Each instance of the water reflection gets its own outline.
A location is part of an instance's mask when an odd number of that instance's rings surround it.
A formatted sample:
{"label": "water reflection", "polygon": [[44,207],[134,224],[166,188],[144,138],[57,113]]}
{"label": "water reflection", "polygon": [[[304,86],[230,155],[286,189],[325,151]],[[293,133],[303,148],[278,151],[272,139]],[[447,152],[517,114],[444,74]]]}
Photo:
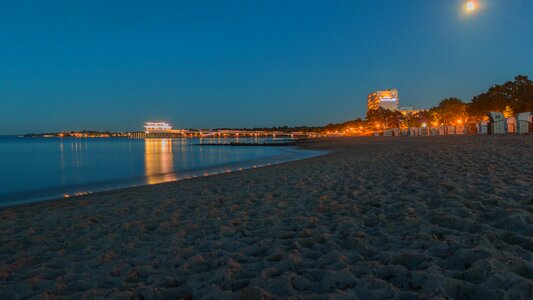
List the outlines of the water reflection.
{"label": "water reflection", "polygon": [[172,147],[172,139],[145,139],[145,176],[146,174],[148,184],[154,184],[176,180],[176,175],[174,172],[174,167]]}

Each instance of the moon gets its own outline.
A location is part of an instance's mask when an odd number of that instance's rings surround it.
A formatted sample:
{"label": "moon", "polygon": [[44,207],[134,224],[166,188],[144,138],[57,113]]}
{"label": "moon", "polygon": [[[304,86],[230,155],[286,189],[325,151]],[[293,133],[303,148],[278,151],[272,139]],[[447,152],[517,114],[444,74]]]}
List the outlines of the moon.
{"label": "moon", "polygon": [[470,12],[475,10],[476,9],[476,5],[473,1],[469,1],[468,3],[467,1],[466,7],[467,11],[471,11]]}

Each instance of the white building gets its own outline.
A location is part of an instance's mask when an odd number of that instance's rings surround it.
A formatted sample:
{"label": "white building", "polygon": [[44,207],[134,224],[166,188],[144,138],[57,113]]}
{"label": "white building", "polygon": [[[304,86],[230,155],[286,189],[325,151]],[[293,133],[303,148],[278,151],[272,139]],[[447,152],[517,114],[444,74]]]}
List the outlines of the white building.
{"label": "white building", "polygon": [[388,89],[374,92],[368,95],[367,100],[367,106],[368,110],[375,110],[379,108],[379,107],[393,111],[398,110],[399,104],[398,89]]}
{"label": "white building", "polygon": [[173,128],[172,127],[170,124],[163,122],[145,122],[144,128],[146,133],[157,132],[164,132],[169,131]]}

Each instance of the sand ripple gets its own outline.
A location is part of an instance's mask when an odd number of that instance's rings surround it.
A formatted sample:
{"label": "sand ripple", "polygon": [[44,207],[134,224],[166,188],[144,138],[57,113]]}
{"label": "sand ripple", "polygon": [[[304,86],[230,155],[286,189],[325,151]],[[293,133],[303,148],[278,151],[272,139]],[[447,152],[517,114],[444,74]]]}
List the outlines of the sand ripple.
{"label": "sand ripple", "polygon": [[533,299],[533,137],[477,137],[395,138],[347,139],[316,144],[312,147],[335,149],[331,155],[271,167],[159,185],[103,193],[0,210],[0,299],[35,298],[197,299],[262,299],[289,298],[322,299],[335,298],[383,299],[455,298],[484,299]]}

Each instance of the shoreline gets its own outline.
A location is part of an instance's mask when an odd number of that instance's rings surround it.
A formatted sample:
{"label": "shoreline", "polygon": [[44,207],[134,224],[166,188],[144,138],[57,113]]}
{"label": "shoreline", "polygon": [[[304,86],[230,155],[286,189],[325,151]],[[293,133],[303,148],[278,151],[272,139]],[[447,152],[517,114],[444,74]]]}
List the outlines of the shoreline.
{"label": "shoreline", "polygon": [[[280,145],[278,146],[287,149],[284,153],[269,157],[249,160],[223,165],[162,174],[157,174],[150,177],[152,180],[161,181],[157,183],[151,183],[141,182],[147,179],[142,176],[135,184],[131,179],[121,179],[110,182],[104,182],[87,184],[69,187],[49,189],[46,192],[57,190],[57,195],[63,194],[63,197],[51,196],[34,196],[30,199],[22,200],[5,200],[0,203],[0,209],[22,205],[29,205],[36,203],[54,201],[70,201],[82,196],[115,191],[126,189],[133,189],[141,187],[170,183],[204,177],[214,176],[226,173],[238,172],[245,170],[266,167],[286,163],[293,161],[311,158],[327,154],[327,150],[321,150],[305,149],[297,146],[302,143],[293,143],[295,144]],[[0,197],[0,198],[19,197],[26,195],[39,193],[37,192],[19,192],[21,193],[10,194]],[[237,144],[229,144],[224,146],[238,147],[243,145]],[[127,180],[133,183],[130,184],[124,183]],[[170,175],[171,179],[164,179]],[[267,146],[259,144],[254,146]],[[78,190],[84,190],[81,192],[74,192]],[[214,146],[210,144],[205,146]]]}
{"label": "shoreline", "polygon": [[180,181],[92,194],[63,201],[43,202],[0,209],[0,289],[6,298],[56,296],[84,297],[205,298],[325,298],[329,297],[368,298],[423,298],[440,297],[472,299],[477,298],[530,298],[533,293],[533,245],[531,241],[533,212],[533,172],[531,158],[533,136],[492,137],[460,137],[331,139],[322,143],[301,146],[320,150],[331,149],[329,154],[266,167]]}

